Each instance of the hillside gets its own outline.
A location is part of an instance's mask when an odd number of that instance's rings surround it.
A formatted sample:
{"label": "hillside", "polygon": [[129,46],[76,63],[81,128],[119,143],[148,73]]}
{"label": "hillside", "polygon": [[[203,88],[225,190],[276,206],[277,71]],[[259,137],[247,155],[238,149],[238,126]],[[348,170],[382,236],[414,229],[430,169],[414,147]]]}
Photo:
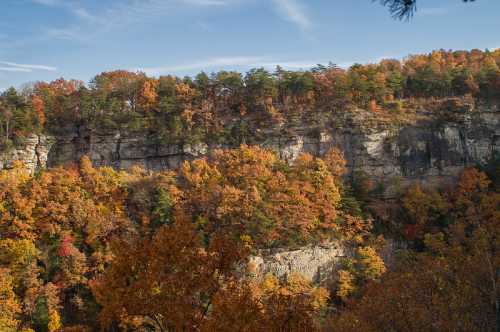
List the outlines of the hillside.
{"label": "hillside", "polygon": [[464,167],[484,162],[498,150],[499,124],[498,96],[500,52],[469,51],[436,51],[430,54],[410,56],[403,61],[383,60],[379,64],[357,65],[345,70],[333,66],[316,68],[307,72],[290,72],[278,68],[273,74],[258,68],[243,75],[235,72],[201,73],[195,79],[166,76],[151,78],[139,73],[120,71],[99,74],[87,87],[83,82],[60,80],[49,83],[39,82],[24,91],[9,90],[1,97],[0,106],[4,111],[0,117],[3,152],[0,157],[0,167],[7,167],[19,159],[32,171],[39,167],[62,165],[79,160],[84,155],[88,155],[95,166],[111,166],[120,170],[138,166],[153,170],[176,168],[185,160],[191,160],[217,148],[236,147],[243,143],[271,148],[282,158],[293,161],[301,151],[320,156],[333,146],[342,150],[352,174],[364,174],[380,182],[380,187],[389,187],[395,183],[405,184],[417,180],[436,185],[455,177]]}
{"label": "hillside", "polygon": [[143,331],[497,331],[499,326],[500,240],[500,51],[438,51],[427,54],[342,69],[332,65],[301,72],[255,69],[245,75],[235,72],[201,73],[196,78],[158,77],[123,71],[101,73],[88,84],[62,79],[49,83],[39,82],[18,91],[11,89],[0,95],[0,331],[34,332]]}

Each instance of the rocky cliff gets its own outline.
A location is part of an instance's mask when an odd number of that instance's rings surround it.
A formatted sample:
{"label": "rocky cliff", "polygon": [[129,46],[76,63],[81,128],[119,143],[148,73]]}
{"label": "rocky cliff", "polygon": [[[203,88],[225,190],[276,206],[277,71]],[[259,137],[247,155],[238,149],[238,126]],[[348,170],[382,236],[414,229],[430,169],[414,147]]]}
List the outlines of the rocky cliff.
{"label": "rocky cliff", "polygon": [[[351,244],[343,242],[332,242],[319,245],[298,248],[294,250],[288,249],[261,250],[259,254],[251,257],[247,267],[250,277],[256,278],[262,280],[267,274],[271,274],[279,278],[285,279],[294,274],[299,274],[313,283],[328,287],[334,287],[338,277],[338,271],[343,268],[346,260],[354,259],[356,247]],[[392,240],[386,240],[384,244],[380,247],[378,253],[384,261],[386,267],[391,268],[395,262],[395,253],[399,250],[405,248],[405,244]]]}
{"label": "rocky cliff", "polygon": [[[318,128],[302,125],[287,128],[279,127],[262,129],[247,144],[258,144],[275,150],[282,158],[292,161],[303,151],[320,156],[333,147],[338,147],[344,152],[350,171],[362,171],[384,187],[386,196],[390,196],[399,188],[415,181],[431,186],[443,185],[455,177],[464,167],[487,160],[495,151],[500,153],[500,110],[496,107],[477,109],[472,108],[447,110],[443,113],[432,113],[422,109],[399,120],[392,115],[358,110],[336,114],[326,126]],[[205,155],[215,148],[231,146],[200,143],[192,145],[186,144],[158,144],[150,135],[124,132],[97,132],[79,128],[57,137],[31,135],[25,142],[24,147],[0,153],[0,168],[12,167],[15,162],[20,162],[31,171],[77,161],[84,155],[89,155],[95,165],[127,169],[137,165],[153,170],[158,170],[178,167],[181,162]],[[296,272],[318,283],[329,284],[343,258],[352,256],[351,249],[341,244],[329,245],[274,252],[264,252],[251,260],[254,275],[261,276],[271,273],[279,277],[285,277]]]}
{"label": "rocky cliff", "polygon": [[295,250],[282,250],[274,252],[266,251],[261,252],[259,256],[254,256],[249,260],[248,269],[252,277],[262,278],[269,273],[279,278],[286,278],[293,274],[299,274],[317,284],[326,285],[332,284],[336,276],[334,272],[341,267],[343,259],[353,257],[353,254],[349,247],[339,243],[333,243],[320,246],[315,246],[302,248]]}
{"label": "rocky cliff", "polygon": [[[454,177],[466,166],[485,161],[496,151],[500,151],[500,110],[494,106],[481,108],[451,109],[435,114],[422,109],[399,120],[390,114],[374,113],[359,109],[334,115],[324,127],[314,127],[301,125],[282,127],[265,128],[244,143],[261,145],[275,150],[283,158],[291,161],[302,152],[321,155],[333,147],[338,147],[344,152],[350,170],[363,172],[385,188],[387,194],[414,181],[420,181],[425,185],[436,186],[447,182]],[[54,166],[77,161],[84,155],[89,155],[96,166],[110,166],[121,169],[129,169],[135,165],[154,170],[178,167],[181,162],[205,155],[212,149],[231,146],[200,143],[196,144],[166,144],[155,142],[153,134],[131,134],[123,131],[107,132],[97,132],[79,128],[59,137],[33,136],[28,139],[24,147],[0,154],[0,168],[10,167],[17,159],[33,172],[37,167]]]}
{"label": "rocky cliff", "polygon": [[14,148],[7,151],[0,152],[0,169],[12,168],[16,163],[20,163],[32,173],[39,169],[47,168],[47,161],[52,147],[56,140],[54,137],[43,135],[29,135],[20,147]]}

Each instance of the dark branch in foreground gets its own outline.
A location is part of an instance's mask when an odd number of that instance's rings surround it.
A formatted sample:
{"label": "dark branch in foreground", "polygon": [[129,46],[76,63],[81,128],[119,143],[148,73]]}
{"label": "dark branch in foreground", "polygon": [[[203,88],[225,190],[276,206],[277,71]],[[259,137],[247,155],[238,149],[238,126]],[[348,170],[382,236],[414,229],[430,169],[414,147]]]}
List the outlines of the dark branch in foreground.
{"label": "dark branch in foreground", "polygon": [[[408,20],[413,17],[414,14],[417,10],[417,0],[371,0],[374,1],[379,1],[383,6],[387,6],[392,16],[397,19],[404,20],[402,19]],[[477,0],[461,0],[464,2],[473,2]]]}

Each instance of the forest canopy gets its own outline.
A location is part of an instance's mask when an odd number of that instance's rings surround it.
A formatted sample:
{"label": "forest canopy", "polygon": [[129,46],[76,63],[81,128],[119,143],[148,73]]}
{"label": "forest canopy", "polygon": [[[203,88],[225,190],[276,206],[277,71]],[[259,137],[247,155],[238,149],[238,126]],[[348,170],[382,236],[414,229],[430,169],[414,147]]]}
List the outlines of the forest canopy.
{"label": "forest canopy", "polygon": [[193,77],[178,78],[173,76],[149,77],[139,72],[117,71],[100,73],[88,84],[79,81],[59,79],[49,83],[38,82],[21,90],[9,89],[0,96],[0,144],[4,148],[20,145],[27,136],[34,133],[45,133],[60,135],[82,127],[92,130],[125,130],[131,132],[153,133],[156,140],[171,143],[224,143],[237,146],[255,134],[258,127],[303,123],[318,126],[324,125],[336,113],[348,109],[358,108],[404,114],[414,101],[457,97],[466,98],[479,103],[496,103],[500,97],[500,51],[450,51],[438,50],[429,54],[408,56],[401,61],[390,59],[367,65],[356,64],[345,70],[332,64],[317,67],[307,71],[288,71],[278,67],[272,73],[260,67],[245,73],[222,71],[209,75],[203,72]]}
{"label": "forest canopy", "polygon": [[[152,173],[138,168],[128,172],[93,167],[86,156],[78,165],[41,171],[32,176],[21,167],[0,171],[0,330],[5,331],[183,331],[261,331],[264,325],[268,331],[383,331],[394,329],[408,331],[457,330],[493,331],[497,329],[499,270],[500,194],[486,173],[473,168],[464,171],[455,187],[440,191],[426,190],[415,184],[393,202],[381,201],[374,196],[357,197],[341,177],[345,163],[339,151],[333,150],[322,159],[303,154],[293,165],[288,165],[271,152],[257,147],[242,146],[237,149],[215,151],[211,156],[185,163],[180,170]],[[335,282],[324,288],[296,274],[280,279],[268,274],[255,279],[248,258],[264,249],[324,245],[333,241],[352,248],[353,255],[345,258],[331,277]],[[405,243],[389,270],[379,253],[384,243],[384,235]],[[389,216],[377,212],[384,203],[393,211]]]}
{"label": "forest canopy", "polygon": [[[182,78],[171,76],[149,77],[143,73],[117,71],[98,74],[90,83],[62,79],[36,83],[21,90],[9,89],[0,96],[0,150],[20,147],[31,134],[63,135],[77,131],[140,133],[160,144],[212,143],[225,149],[213,149],[205,157],[187,161],[175,170],[155,172],[137,167],[124,172],[108,167],[96,168],[87,155],[73,164],[29,173],[20,163],[0,172],[0,332],[170,331],[288,331],[498,331],[500,324],[500,272],[500,157],[494,153],[489,161],[463,170],[456,182],[442,188],[430,188],[416,181],[387,200],[367,176],[345,176],[347,163],[341,150],[333,149],[318,157],[302,153],[291,163],[266,148],[244,143],[261,134],[264,127],[281,130],[300,125],[318,129],[329,124],[345,112],[364,112],[396,122],[418,109],[447,116],[454,112],[465,113],[477,106],[497,107],[500,96],[500,50],[492,51],[440,51],[343,69],[332,64],[303,71],[253,69],[246,74],[225,71]],[[295,273],[284,277],[257,274],[250,258],[267,252],[331,246],[346,248],[346,253],[329,273],[328,284],[320,285]]]}

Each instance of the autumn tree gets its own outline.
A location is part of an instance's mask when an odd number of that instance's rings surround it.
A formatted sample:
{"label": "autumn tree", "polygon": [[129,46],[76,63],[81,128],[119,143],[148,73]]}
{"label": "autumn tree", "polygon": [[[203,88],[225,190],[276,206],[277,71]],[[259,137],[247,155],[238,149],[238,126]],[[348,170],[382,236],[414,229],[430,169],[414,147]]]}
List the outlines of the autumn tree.
{"label": "autumn tree", "polygon": [[285,280],[280,280],[271,275],[266,275],[260,283],[241,284],[238,288],[228,287],[215,299],[213,311],[204,330],[230,331],[236,329],[248,331],[260,331],[264,325],[267,331],[319,331],[321,314],[326,308],[329,295],[326,289],[314,286],[298,274],[293,274]]}
{"label": "autumn tree", "polygon": [[240,246],[233,247],[230,239],[224,238],[214,239],[205,247],[192,224],[183,220],[178,220],[171,225],[160,228],[151,241],[147,239],[120,240],[115,246],[115,258],[104,276],[94,282],[93,289],[99,302],[103,307],[101,314],[101,322],[106,326],[117,320],[122,327],[142,327],[160,331],[196,330],[207,331],[228,331],[236,329],[248,331],[260,331],[264,325],[268,331],[296,331],[311,330],[318,327],[317,315],[325,308],[328,298],[328,292],[324,289],[312,286],[309,282],[297,275],[292,275],[285,283],[268,274],[260,284],[235,278],[235,263],[241,262],[245,255],[245,250],[241,251]]}
{"label": "autumn tree", "polygon": [[18,319],[21,309],[20,303],[13,290],[13,281],[8,269],[0,269],[0,331],[11,332],[18,331],[18,327],[20,323]]}
{"label": "autumn tree", "polygon": [[498,193],[488,191],[488,180],[484,174],[474,169],[467,169],[462,175],[451,199],[453,203],[450,212],[456,221],[440,232],[427,233],[424,240],[425,250],[421,252],[407,251],[397,268],[383,275],[380,281],[366,284],[362,298],[349,304],[348,308],[331,322],[331,326],[334,331],[375,331],[384,330],[429,331],[440,330],[497,331],[499,327],[499,276],[500,262],[498,258],[499,243],[500,199]]}
{"label": "autumn tree", "polygon": [[[242,146],[238,149],[215,151],[210,159],[200,159],[183,165],[180,175],[180,189],[184,192],[183,209],[189,213],[207,235],[220,229],[224,229],[229,233],[250,236],[257,247],[297,243],[306,243],[314,239],[319,240],[328,238],[332,234],[342,234],[342,220],[338,206],[340,199],[340,192],[335,182],[335,178],[324,161],[306,154],[300,156],[291,167],[280,161],[274,153],[257,147]],[[335,172],[339,167],[332,164],[333,158],[329,167]]]}
{"label": "autumn tree", "polygon": [[32,97],[32,106],[35,111],[37,115],[39,124],[43,127],[46,121],[45,110],[44,102],[43,101],[40,97],[36,95]]}
{"label": "autumn tree", "polygon": [[353,257],[343,261],[342,268],[338,270],[337,283],[335,293],[338,298],[344,303],[348,303],[352,297],[359,295],[363,287],[368,283],[379,281],[386,271],[386,267],[384,262],[377,252],[374,246],[362,245],[355,249],[355,253]]}
{"label": "autumn tree", "polygon": [[448,202],[444,199],[442,195],[436,191],[425,192],[418,183],[409,188],[402,200],[402,205],[409,220],[403,231],[406,237],[410,240],[418,238],[422,239],[424,233],[427,232],[433,228],[446,226],[446,223],[450,221],[447,215],[450,207]]}
{"label": "autumn tree", "polygon": [[231,280],[236,263],[242,260],[245,254],[237,245],[234,239],[215,235],[205,247],[192,222],[180,217],[175,222],[158,230],[150,240],[137,238],[116,240],[113,244],[114,260],[103,276],[94,280],[92,288],[97,300],[103,307],[100,316],[103,326],[109,326],[114,320],[125,326],[143,325],[162,331],[196,330],[202,325],[208,314],[214,297],[221,289],[224,283]]}
{"label": "autumn tree", "polygon": [[95,304],[88,288],[88,280],[104,269],[104,265],[108,260],[108,245],[109,237],[120,232],[126,232],[131,229],[129,221],[124,215],[125,187],[118,173],[108,168],[94,169],[88,159],[83,159],[80,169],[73,167],[66,169],[59,168],[40,172],[37,177],[31,176],[21,167],[0,172],[0,268],[9,269],[15,294],[22,300],[22,311],[19,318],[23,321],[32,321],[34,326],[43,331],[57,331],[62,325],[62,313],[76,323],[91,324],[95,317]]}
{"label": "autumn tree", "polygon": [[157,95],[158,81],[150,79],[145,79],[140,88],[138,99],[138,103],[143,109],[148,110],[154,106],[157,101],[158,93]]}

